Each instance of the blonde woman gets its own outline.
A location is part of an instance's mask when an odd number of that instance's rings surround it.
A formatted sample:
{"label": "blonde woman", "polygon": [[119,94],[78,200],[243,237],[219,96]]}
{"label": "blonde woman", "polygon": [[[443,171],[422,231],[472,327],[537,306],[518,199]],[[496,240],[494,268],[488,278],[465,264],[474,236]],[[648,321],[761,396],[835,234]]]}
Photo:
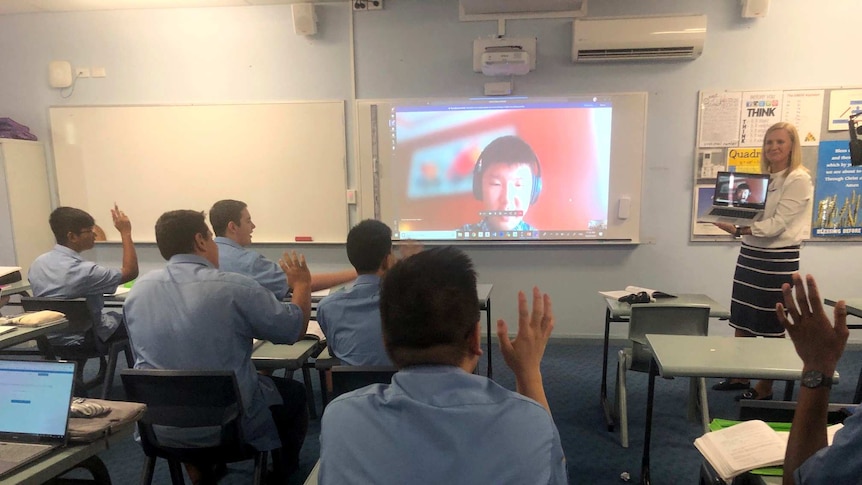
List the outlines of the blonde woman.
{"label": "blonde woman", "polygon": [[[739,227],[725,223],[715,223],[718,228],[743,239],[737,263],[733,283],[730,325],[734,328],[736,337],[751,337],[758,336],[784,338],[784,330],[775,313],[775,304],[782,301],[781,284],[791,283],[791,274],[799,270],[800,242],[810,234],[810,218],[813,196],[813,185],[807,169],[803,167],[800,140],[795,126],[783,121],[771,126],[765,134],[761,154],[761,172],[770,174],[767,200],[763,217],[749,226]],[[760,380],[752,387],[746,379],[725,379],[712,387],[717,390],[746,390],[735,399],[772,399],[772,380]]]}

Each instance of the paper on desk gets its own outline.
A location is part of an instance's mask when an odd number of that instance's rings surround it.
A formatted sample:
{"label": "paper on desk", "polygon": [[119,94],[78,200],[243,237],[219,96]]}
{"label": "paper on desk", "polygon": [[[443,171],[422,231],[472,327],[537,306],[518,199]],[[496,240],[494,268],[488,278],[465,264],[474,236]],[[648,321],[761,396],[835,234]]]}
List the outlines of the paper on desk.
{"label": "paper on desk", "polygon": [[120,286],[118,286],[116,291],[111,295],[116,296],[124,295],[130,291],[131,289],[130,287]]}
{"label": "paper on desk", "polygon": [[312,298],[313,297],[324,297],[329,295],[331,291],[330,287],[325,289],[319,290],[318,290],[311,293]]}
{"label": "paper on desk", "polygon": [[18,328],[14,326],[4,325],[0,325],[0,334],[5,334],[5,333],[13,331],[17,329]]}
{"label": "paper on desk", "polygon": [[315,338],[318,340],[323,341],[327,340],[318,322],[314,320],[309,320],[308,327],[304,338]]}

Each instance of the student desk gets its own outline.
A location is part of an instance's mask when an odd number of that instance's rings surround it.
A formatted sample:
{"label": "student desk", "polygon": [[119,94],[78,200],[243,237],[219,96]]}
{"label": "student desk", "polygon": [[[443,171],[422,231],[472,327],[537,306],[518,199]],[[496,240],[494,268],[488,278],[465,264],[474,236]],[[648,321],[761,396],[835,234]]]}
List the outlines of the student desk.
{"label": "student desk", "polygon": [[22,280],[22,281],[0,286],[0,297],[27,293],[31,290],[31,286],[27,280]]}
{"label": "student desk", "polygon": [[318,460],[304,482],[304,485],[318,485],[319,470],[320,466],[320,461]]}
{"label": "student desk", "polygon": [[46,359],[53,360],[55,357],[47,340],[47,334],[64,328],[68,326],[69,321],[64,319],[56,322],[36,327],[17,326],[15,330],[0,335],[0,349],[11,347],[30,340],[36,340],[39,349]]}
{"label": "student desk", "polygon": [[265,342],[253,351],[251,358],[256,368],[260,370],[271,370],[283,369],[287,372],[292,372],[298,369],[302,370],[304,384],[306,391],[310,417],[315,418],[317,417],[309,368],[305,364],[309,358],[321,351],[321,342],[315,339],[302,339],[291,345],[282,345]]}
{"label": "student desk", "polygon": [[103,484],[110,484],[110,478],[104,463],[97,455],[111,446],[128,439],[132,434],[135,428],[135,422],[130,422],[113,429],[112,434],[102,437],[91,443],[71,444],[53,451],[12,474],[0,479],[0,485],[10,485],[14,484],[35,485],[41,484],[68,471],[81,465],[85,465],[88,470],[95,474],[95,482]]}
{"label": "student desk", "polygon": [[[756,379],[799,380],[803,365],[790,339],[762,338],[742,338],[715,336],[694,336],[646,334],[647,340],[653,355],[650,366],[641,478],[640,484],[650,484],[649,460],[655,381],[657,375],[664,377],[722,377],[731,376]],[[838,375],[837,371],[833,377],[837,383]]]}
{"label": "student desk", "polygon": [[[862,318],[862,298],[850,298],[845,300],[846,308],[848,314],[854,316]],[[860,369],[860,374],[858,379],[854,396],[853,403],[862,403],[862,369]],[[862,329],[862,324],[848,324],[848,329]],[[835,306],[838,300],[825,299],[824,302],[830,306]]]}
{"label": "student desk", "polygon": [[[631,307],[629,303],[621,302],[614,298],[601,296],[605,299],[606,307],[604,334],[601,387],[600,394],[600,401],[608,431],[613,432],[614,424],[613,411],[607,397],[607,381],[610,322],[628,322],[631,315]],[[706,295],[700,294],[680,294],[672,298],[660,298],[655,301],[654,305],[706,305],[710,307],[710,318],[729,319],[730,311]]]}

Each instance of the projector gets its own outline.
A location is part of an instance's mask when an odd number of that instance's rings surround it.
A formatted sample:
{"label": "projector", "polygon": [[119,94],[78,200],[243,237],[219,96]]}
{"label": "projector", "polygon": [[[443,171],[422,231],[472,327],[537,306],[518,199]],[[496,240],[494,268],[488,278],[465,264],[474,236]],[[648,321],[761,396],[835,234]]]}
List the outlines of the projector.
{"label": "projector", "polygon": [[499,76],[522,75],[527,74],[530,70],[530,58],[529,53],[517,48],[512,49],[488,49],[481,55],[481,69],[483,74],[490,76]]}

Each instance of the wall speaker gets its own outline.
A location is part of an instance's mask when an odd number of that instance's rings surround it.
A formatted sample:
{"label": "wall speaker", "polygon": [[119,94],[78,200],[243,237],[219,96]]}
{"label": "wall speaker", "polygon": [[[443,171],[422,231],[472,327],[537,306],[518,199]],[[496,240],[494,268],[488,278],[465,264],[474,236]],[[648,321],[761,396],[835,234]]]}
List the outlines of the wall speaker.
{"label": "wall speaker", "polygon": [[742,18],[762,18],[767,16],[769,5],[769,0],[741,0],[742,6]]}
{"label": "wall speaker", "polygon": [[303,35],[307,36],[317,34],[317,19],[314,4],[308,3],[301,3],[299,4],[292,4],[291,8],[292,12],[294,32],[298,35]]}

